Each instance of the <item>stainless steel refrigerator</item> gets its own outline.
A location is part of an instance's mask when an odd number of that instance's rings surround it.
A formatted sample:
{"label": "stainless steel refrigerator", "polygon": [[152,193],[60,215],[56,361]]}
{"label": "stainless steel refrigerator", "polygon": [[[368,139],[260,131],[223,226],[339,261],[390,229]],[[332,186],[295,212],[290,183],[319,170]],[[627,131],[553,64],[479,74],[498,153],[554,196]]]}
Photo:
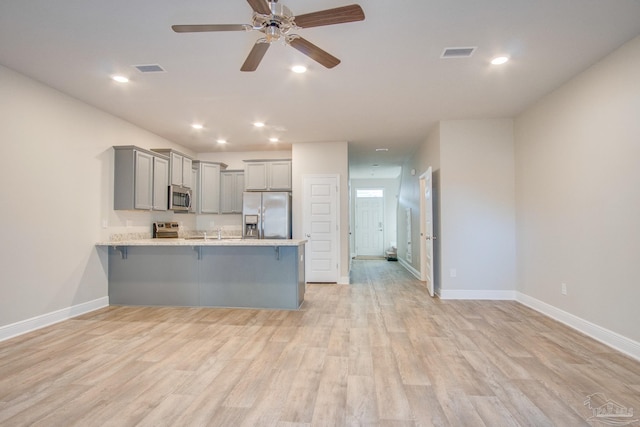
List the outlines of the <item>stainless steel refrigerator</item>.
{"label": "stainless steel refrigerator", "polygon": [[291,193],[287,192],[243,192],[243,238],[272,239],[291,239],[292,233],[291,210],[292,205],[291,200]]}

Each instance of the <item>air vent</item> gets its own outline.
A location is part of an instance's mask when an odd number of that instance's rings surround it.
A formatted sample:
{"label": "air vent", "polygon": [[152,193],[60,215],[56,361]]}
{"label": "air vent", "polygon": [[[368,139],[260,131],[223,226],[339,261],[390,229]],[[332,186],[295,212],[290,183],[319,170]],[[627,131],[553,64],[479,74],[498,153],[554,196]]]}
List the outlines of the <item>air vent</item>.
{"label": "air vent", "polygon": [[451,48],[445,48],[440,58],[464,58],[471,57],[475,51],[476,47],[455,47]]}
{"label": "air vent", "polygon": [[142,73],[144,73],[167,72],[160,65],[156,64],[150,64],[146,65],[134,65],[135,68]]}

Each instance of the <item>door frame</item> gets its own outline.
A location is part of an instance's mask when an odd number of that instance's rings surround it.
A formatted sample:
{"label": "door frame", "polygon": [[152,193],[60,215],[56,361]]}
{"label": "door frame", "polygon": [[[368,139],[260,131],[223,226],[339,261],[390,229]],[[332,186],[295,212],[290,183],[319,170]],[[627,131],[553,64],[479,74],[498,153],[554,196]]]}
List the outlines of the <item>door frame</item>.
{"label": "door frame", "polygon": [[[435,237],[433,228],[434,224],[433,217],[433,175],[432,168],[430,165],[425,172],[419,176],[419,189],[420,193],[419,197],[420,209],[420,242],[419,246],[420,250],[420,280],[426,282],[429,293],[433,298],[435,293],[434,272],[435,265],[434,258],[434,243]],[[427,236],[426,223],[426,212],[427,206],[425,193],[426,187],[426,180],[429,175],[431,183],[431,224],[432,228],[430,236]],[[428,263],[426,247],[428,243],[431,247],[431,260],[430,277],[427,277],[427,263]]]}
{"label": "door frame", "polygon": [[[307,235],[310,234],[308,229],[307,218],[309,214],[306,187],[307,180],[316,178],[320,179],[327,178],[335,179],[336,191],[335,201],[336,205],[336,228],[335,232],[336,240],[336,260],[337,264],[336,277],[336,283],[340,283],[342,267],[341,256],[341,247],[342,243],[341,238],[341,231],[340,188],[340,174],[302,174],[302,229],[303,239],[307,239]],[[305,250],[305,271],[310,261],[309,255],[311,251]],[[309,279],[305,272],[305,279],[308,284]]]}

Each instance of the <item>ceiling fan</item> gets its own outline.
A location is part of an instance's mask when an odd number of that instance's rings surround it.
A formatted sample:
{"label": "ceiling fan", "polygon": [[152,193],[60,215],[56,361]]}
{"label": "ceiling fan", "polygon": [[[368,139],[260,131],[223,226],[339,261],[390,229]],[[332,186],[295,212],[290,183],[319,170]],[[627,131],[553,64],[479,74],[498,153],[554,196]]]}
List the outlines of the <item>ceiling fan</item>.
{"label": "ceiling fan", "polygon": [[332,68],[339,64],[340,60],[298,35],[291,32],[298,29],[352,22],[364,20],[365,16],[361,7],[356,4],[295,16],[291,12],[286,6],[278,4],[277,0],[270,1],[260,0],[247,0],[253,11],[252,24],[210,24],[188,25],[173,25],[172,30],[178,33],[231,31],[259,31],[265,36],[257,40],[241,68],[241,71],[255,71],[272,42],[281,40],[327,68]]}

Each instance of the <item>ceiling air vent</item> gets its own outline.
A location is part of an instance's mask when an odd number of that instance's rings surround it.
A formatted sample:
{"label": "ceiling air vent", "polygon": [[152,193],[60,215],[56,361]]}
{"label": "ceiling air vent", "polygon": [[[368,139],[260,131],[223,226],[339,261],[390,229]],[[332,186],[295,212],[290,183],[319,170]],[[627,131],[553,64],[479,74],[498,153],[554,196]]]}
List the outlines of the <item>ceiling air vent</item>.
{"label": "ceiling air vent", "polygon": [[142,73],[144,73],[167,72],[160,65],[156,64],[150,64],[146,65],[134,65],[135,68]]}
{"label": "ceiling air vent", "polygon": [[440,58],[464,58],[471,57],[475,51],[476,47],[454,47],[450,48],[445,48]]}

